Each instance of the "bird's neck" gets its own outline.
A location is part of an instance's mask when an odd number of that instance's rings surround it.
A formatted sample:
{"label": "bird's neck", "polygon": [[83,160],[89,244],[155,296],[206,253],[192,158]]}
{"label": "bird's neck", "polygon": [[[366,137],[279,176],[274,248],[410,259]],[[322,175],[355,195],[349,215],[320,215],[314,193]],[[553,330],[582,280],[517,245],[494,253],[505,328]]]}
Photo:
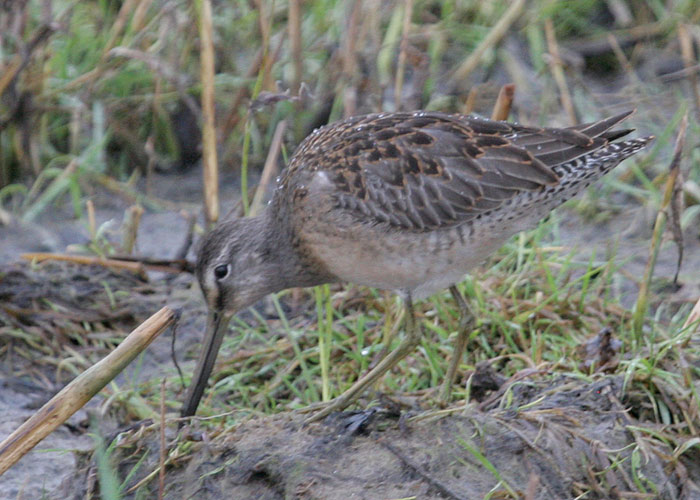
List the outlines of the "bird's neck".
{"label": "bird's neck", "polygon": [[273,286],[269,293],[280,291],[287,288],[313,286],[333,281],[319,266],[309,260],[313,258],[305,252],[302,239],[295,235],[292,221],[286,216],[287,212],[274,210],[273,206],[269,205],[260,215],[252,219],[253,224],[251,229],[263,238],[261,247],[263,250],[266,274],[270,275]]}

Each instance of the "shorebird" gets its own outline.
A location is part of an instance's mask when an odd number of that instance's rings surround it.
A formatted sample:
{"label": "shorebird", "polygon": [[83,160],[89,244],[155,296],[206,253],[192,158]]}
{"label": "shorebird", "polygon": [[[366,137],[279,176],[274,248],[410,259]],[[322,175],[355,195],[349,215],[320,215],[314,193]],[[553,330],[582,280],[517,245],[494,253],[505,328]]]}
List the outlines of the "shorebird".
{"label": "shorebird", "polygon": [[[417,347],[421,329],[415,318],[412,302],[449,286],[464,315],[467,306],[454,284],[513,234],[533,226],[547,214],[646,145],[653,137],[618,140],[633,130],[612,130],[633,111],[569,128],[540,128],[462,115],[420,111],[374,114],[349,118],[315,130],[300,145],[282,174],[268,207],[259,216],[225,220],[203,238],[196,264],[196,275],[210,311],[204,343],[182,411],[183,417],[195,414],[231,316],[269,294],[291,287],[307,287],[326,283],[347,282],[397,291],[404,299],[406,309],[405,334],[399,345],[347,390],[310,418],[315,421],[352,403],[360,393]],[[459,331],[444,385],[450,387],[466,343],[467,331]]]}

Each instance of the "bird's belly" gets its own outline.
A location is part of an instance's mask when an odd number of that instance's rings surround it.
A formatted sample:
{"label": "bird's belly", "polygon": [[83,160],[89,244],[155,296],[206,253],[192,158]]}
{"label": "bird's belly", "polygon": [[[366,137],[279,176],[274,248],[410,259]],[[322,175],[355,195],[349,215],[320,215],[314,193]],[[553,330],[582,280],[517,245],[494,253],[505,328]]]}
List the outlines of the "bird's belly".
{"label": "bird's belly", "polygon": [[317,250],[317,257],[333,275],[337,276],[340,280],[373,287],[411,292],[414,298],[426,297],[461,280],[467,272],[500,246],[515,231],[503,226],[497,230],[481,231],[463,227],[442,230],[426,233],[415,233],[395,231],[382,232],[379,228],[364,228],[362,232],[348,231],[341,234],[324,235],[322,244],[313,245]]}

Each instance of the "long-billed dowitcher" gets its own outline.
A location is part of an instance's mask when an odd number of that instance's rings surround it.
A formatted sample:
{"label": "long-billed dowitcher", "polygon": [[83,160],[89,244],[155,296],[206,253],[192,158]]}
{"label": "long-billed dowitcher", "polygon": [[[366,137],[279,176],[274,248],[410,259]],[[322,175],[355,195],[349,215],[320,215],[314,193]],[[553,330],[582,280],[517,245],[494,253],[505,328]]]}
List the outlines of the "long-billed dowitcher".
{"label": "long-billed dowitcher", "polygon": [[[413,301],[450,286],[464,314],[465,303],[453,285],[514,233],[533,226],[548,213],[646,145],[652,137],[617,141],[632,130],[611,130],[632,112],[569,128],[538,128],[468,116],[421,111],[357,116],[317,129],[302,142],[282,175],[269,205],[259,216],[224,221],[204,237],[196,264],[196,274],[210,312],[204,344],[182,411],[183,417],[195,414],[231,316],[267,295],[288,288],[339,282],[348,282],[396,291],[403,296],[407,310],[404,337],[397,348],[312,418],[319,419],[352,403],[361,392],[416,348],[421,334],[413,310]],[[466,331],[458,332],[446,382],[449,388],[466,342]]]}

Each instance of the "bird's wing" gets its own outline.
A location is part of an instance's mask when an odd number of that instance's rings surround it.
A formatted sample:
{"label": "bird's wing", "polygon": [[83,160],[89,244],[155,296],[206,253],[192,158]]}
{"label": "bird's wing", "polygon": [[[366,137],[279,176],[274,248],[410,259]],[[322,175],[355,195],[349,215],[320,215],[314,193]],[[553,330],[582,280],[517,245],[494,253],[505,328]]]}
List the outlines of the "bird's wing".
{"label": "bird's wing", "polygon": [[618,137],[608,130],[628,116],[629,112],[596,122],[563,129],[539,128],[494,121],[471,116],[426,112],[357,116],[320,129],[307,138],[295,154],[290,166],[289,176],[302,165],[307,170],[324,172],[339,207],[350,211],[364,222],[382,224],[419,231],[451,226],[465,222],[482,213],[496,208],[520,192],[555,184],[559,179],[553,168],[608,144],[608,137]]}

